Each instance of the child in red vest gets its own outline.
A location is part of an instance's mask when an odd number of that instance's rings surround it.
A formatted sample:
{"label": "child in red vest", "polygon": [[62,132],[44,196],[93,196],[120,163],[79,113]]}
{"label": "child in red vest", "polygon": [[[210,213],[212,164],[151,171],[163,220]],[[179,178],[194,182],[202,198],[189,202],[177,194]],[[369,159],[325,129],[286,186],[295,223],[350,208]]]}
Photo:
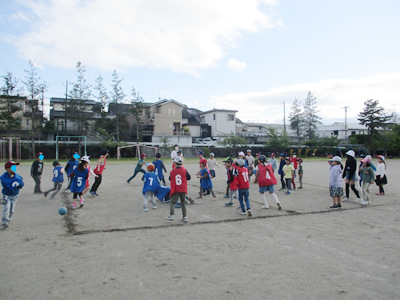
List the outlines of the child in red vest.
{"label": "child in red vest", "polygon": [[241,214],[246,216],[246,212],[244,203],[246,204],[247,212],[248,217],[252,216],[249,199],[249,174],[248,170],[245,166],[245,162],[244,159],[238,159],[237,162],[237,166],[235,166],[238,172],[237,177],[238,183],[239,199],[241,210]]}
{"label": "child in red vest", "polygon": [[180,199],[181,204],[182,208],[182,214],[183,216],[182,221],[187,222],[185,197],[187,193],[187,180],[190,180],[191,178],[190,174],[187,171],[182,165],[183,161],[182,157],[176,156],[174,159],[174,163],[175,167],[170,173],[170,177],[171,189],[170,193],[171,197],[170,208],[170,215],[167,219],[173,221],[175,217],[174,216],[174,207],[178,200]]}
{"label": "child in red vest", "polygon": [[264,193],[269,192],[271,196],[275,201],[278,207],[278,210],[281,210],[281,206],[278,198],[274,191],[274,187],[277,183],[276,177],[274,176],[274,172],[272,166],[266,162],[267,160],[265,155],[260,155],[258,159],[259,163],[256,168],[256,175],[254,183],[259,183],[259,191],[261,199],[264,203],[264,206],[261,207],[268,210],[269,206],[266,197]]}
{"label": "child in red vest", "polygon": [[227,182],[229,189],[229,202],[224,205],[229,207],[233,206],[233,199],[235,195],[237,199],[238,197],[238,184],[237,177],[235,176],[237,173],[236,169],[232,166],[233,162],[233,158],[227,157],[224,161],[225,167],[227,170],[227,174],[228,178]]}

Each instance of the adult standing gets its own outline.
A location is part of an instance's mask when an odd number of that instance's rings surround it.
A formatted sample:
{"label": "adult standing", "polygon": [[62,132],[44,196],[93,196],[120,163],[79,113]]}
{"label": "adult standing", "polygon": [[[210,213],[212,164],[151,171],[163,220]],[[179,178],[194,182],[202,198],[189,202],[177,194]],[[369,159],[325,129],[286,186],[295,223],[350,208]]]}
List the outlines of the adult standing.
{"label": "adult standing", "polygon": [[35,183],[34,193],[39,193],[39,194],[43,193],[41,190],[40,183],[41,185],[41,178],[43,170],[44,165],[43,162],[44,156],[42,152],[38,152],[37,154],[37,158],[33,163],[31,167],[31,177],[34,179]]}
{"label": "adult standing", "polygon": [[351,185],[351,188],[356,195],[357,199],[360,200],[360,198],[359,193],[355,187],[356,176],[357,162],[355,158],[355,153],[352,149],[346,152],[346,154],[347,158],[344,171],[342,177],[345,178],[345,183],[346,198],[342,201],[349,201],[349,188]]}
{"label": "adult standing", "polygon": [[175,167],[174,162],[175,157],[178,155],[178,151],[180,150],[180,146],[179,148],[178,144],[175,144],[174,148],[171,152],[172,166],[172,170]]}
{"label": "adult standing", "polygon": [[102,174],[105,168],[106,164],[106,159],[108,155],[108,150],[106,149],[102,149],[100,153],[100,156],[98,160],[97,159],[97,164],[94,170],[92,171],[98,176],[96,177],[95,178],[95,182],[94,182],[90,191],[89,194],[93,196],[100,196],[97,194],[97,190],[102,181]]}

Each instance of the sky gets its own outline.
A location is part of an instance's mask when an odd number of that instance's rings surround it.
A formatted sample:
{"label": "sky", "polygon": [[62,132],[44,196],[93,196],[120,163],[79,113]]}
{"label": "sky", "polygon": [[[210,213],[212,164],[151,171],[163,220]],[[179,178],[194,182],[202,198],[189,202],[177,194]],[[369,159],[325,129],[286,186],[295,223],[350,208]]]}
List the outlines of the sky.
{"label": "sky", "polygon": [[29,61],[33,62],[42,81],[46,81],[49,86],[44,98],[65,97],[66,82],[76,82],[76,63],[81,62],[86,68],[85,79],[94,86],[96,77],[102,76],[104,84],[111,93],[112,74],[115,69],[121,81],[128,103],[131,99],[130,93],[133,86],[145,102],[155,102],[161,99],[173,99],[190,107],[206,111],[214,108],[238,110],[237,117],[246,122],[283,124],[285,108],[287,122],[294,99],[304,100],[309,91],[315,96],[318,113],[324,125],[345,121],[345,107],[347,107],[347,122],[357,122],[357,115],[363,110],[365,100],[376,99],[385,109],[400,112],[400,58],[399,19],[400,1],[390,0],[204,0],[0,0],[0,76],[11,72],[19,81],[24,80]]}

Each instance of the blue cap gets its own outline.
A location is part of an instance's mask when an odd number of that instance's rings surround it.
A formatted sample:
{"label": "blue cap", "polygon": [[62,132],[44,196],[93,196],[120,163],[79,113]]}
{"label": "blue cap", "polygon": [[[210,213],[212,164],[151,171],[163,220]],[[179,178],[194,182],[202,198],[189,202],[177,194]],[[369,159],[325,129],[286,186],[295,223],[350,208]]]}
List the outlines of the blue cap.
{"label": "blue cap", "polygon": [[281,153],[280,156],[285,157],[285,154],[283,153]]}
{"label": "blue cap", "polygon": [[198,151],[197,154],[199,155],[203,155],[205,153],[202,151]]}

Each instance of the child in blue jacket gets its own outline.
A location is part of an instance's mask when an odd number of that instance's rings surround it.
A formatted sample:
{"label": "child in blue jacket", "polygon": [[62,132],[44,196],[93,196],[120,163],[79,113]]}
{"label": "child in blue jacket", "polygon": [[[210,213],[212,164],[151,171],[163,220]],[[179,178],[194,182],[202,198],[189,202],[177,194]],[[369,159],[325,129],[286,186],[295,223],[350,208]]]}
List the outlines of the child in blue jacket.
{"label": "child in blue jacket", "polygon": [[155,168],[154,164],[150,163],[147,166],[147,171],[144,175],[142,179],[144,182],[144,184],[142,192],[144,196],[143,211],[146,212],[148,211],[148,205],[149,199],[152,203],[152,208],[155,209],[157,208],[157,204],[156,199],[154,196],[157,192],[160,184],[159,185],[159,180],[158,176],[154,172]]}
{"label": "child in blue jacket", "polygon": [[2,192],[2,198],[0,203],[4,205],[3,209],[2,220],[2,227],[7,228],[10,224],[11,218],[15,211],[15,207],[18,200],[19,195],[19,191],[24,185],[23,179],[20,175],[16,174],[16,166],[20,164],[13,161],[8,161],[5,165],[6,172],[0,177],[2,186],[3,187]]}

